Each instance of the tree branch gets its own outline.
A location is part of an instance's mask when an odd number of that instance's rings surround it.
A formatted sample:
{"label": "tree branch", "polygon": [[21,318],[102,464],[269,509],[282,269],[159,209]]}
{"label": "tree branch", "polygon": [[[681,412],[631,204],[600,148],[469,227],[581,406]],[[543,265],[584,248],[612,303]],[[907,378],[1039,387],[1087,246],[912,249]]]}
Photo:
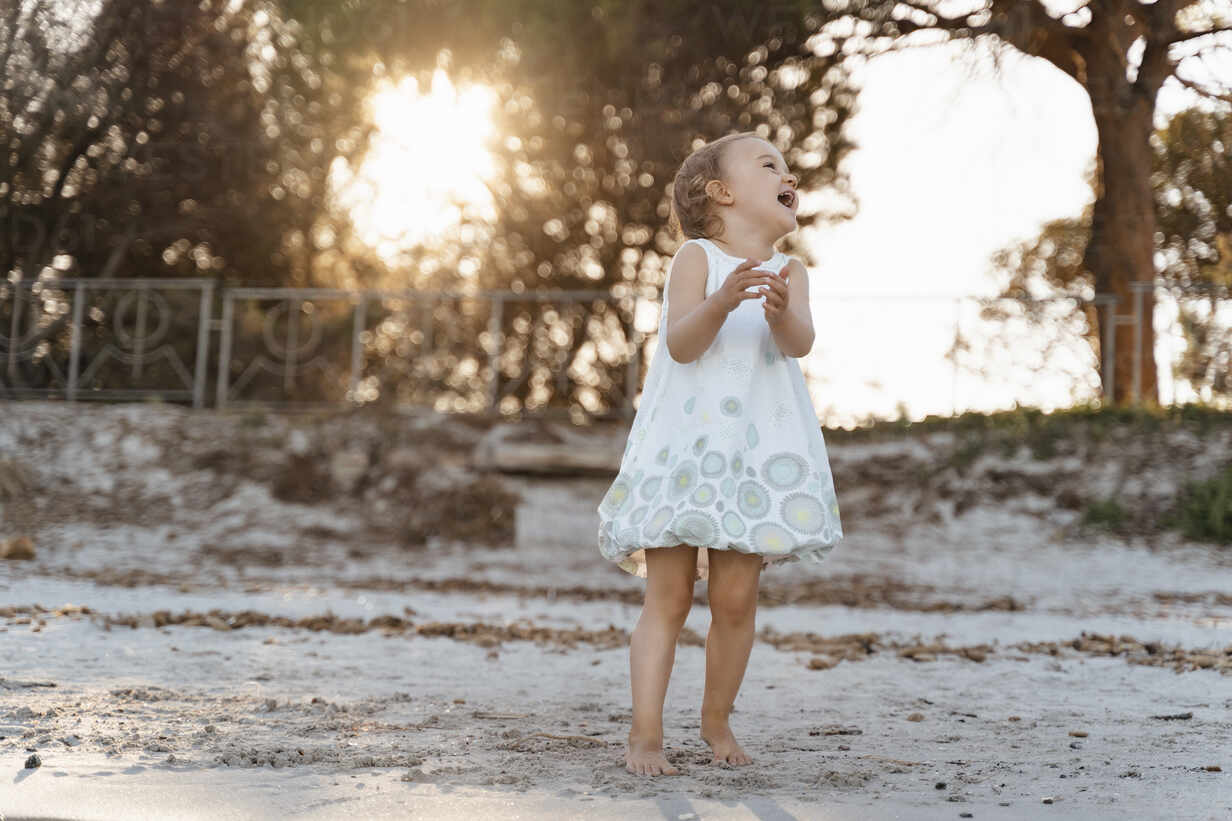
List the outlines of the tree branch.
{"label": "tree branch", "polygon": [[899,4],[903,5],[936,18],[936,23],[920,24],[910,20],[893,20],[899,28],[905,35],[920,30],[939,29],[951,32],[964,32],[969,31],[975,36],[986,31],[985,26],[972,26],[966,21],[970,15],[955,18],[945,17],[932,8],[921,3],[910,0],[898,0]]}
{"label": "tree branch", "polygon": [[1179,73],[1174,71],[1171,76],[1184,85],[1199,94],[1209,99],[1220,101],[1228,103],[1232,103],[1232,92],[1223,94],[1217,93],[1203,87],[1193,81],[1183,77]]}
{"label": "tree branch", "polygon": [[1169,46],[1187,42],[1198,38],[1216,34],[1232,32],[1232,25],[1228,25],[1197,32],[1180,33],[1166,41]]}
{"label": "tree branch", "polygon": [[1177,35],[1176,15],[1181,9],[1194,4],[1194,0],[1158,0],[1153,4],[1141,7],[1150,17],[1152,29],[1160,39],[1168,39]]}

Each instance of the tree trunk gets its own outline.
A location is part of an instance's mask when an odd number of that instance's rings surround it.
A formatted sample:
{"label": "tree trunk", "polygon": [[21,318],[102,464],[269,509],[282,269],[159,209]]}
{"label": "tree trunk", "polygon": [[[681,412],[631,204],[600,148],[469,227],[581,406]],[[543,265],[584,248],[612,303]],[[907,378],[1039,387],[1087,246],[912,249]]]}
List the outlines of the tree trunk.
{"label": "tree trunk", "polygon": [[[1098,134],[1098,170],[1091,236],[1082,263],[1094,276],[1096,293],[1116,295],[1115,314],[1132,317],[1136,299],[1141,299],[1141,323],[1115,323],[1112,403],[1119,405],[1132,400],[1135,381],[1135,335],[1140,342],[1139,401],[1160,402],[1154,353],[1154,289],[1146,289],[1137,297],[1130,283],[1154,283],[1154,248],[1155,216],[1151,183],[1152,161],[1149,141],[1153,128],[1154,101],[1137,92],[1125,81],[1125,69],[1120,63],[1103,66],[1089,65],[1092,81],[1100,68],[1111,73],[1108,83],[1092,82],[1088,85]],[[1102,310],[1099,315],[1101,348],[1106,335],[1109,315]]]}

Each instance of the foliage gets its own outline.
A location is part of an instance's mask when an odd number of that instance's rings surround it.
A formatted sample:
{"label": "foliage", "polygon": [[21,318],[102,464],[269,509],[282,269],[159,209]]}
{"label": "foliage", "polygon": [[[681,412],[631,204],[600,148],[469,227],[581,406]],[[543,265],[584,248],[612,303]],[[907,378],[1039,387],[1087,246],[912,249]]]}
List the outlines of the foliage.
{"label": "foliage", "polygon": [[1179,528],[1187,538],[1194,540],[1232,544],[1232,462],[1214,476],[1206,480],[1187,482],[1179,494],[1176,508],[1165,519],[1165,524]]}
{"label": "foliage", "polygon": [[1082,519],[1083,524],[1092,525],[1105,528],[1113,532],[1121,533],[1125,532],[1127,523],[1127,514],[1115,498],[1107,498],[1103,500],[1094,501],[1088,504]]}
{"label": "foliage", "polygon": [[[1157,231],[1154,246],[1158,269],[1157,282],[1178,302],[1178,324],[1185,339],[1184,352],[1172,375],[1198,392],[1208,389],[1211,397],[1232,396],[1232,336],[1216,317],[1219,302],[1232,296],[1232,113],[1194,108],[1180,111],[1150,137],[1153,162],[1151,178]],[[1083,255],[1091,235],[1093,209],[1089,204],[1080,216],[1049,221],[1033,239],[996,251],[991,261],[1006,278],[997,299],[1066,296],[1086,299],[1095,289],[1094,274],[1083,267]],[[1025,319],[1040,327],[1054,327],[1059,321],[1079,321],[1072,330],[1086,340],[1094,357],[1099,354],[1099,328],[1094,309],[1087,305],[1076,317],[1049,318],[1047,303],[1020,303]],[[1041,360],[1043,367],[1054,369],[1057,358],[1049,356],[1066,335],[1053,330],[1046,334],[1048,345]],[[981,317],[1005,321],[1008,312],[990,300]],[[1095,189],[1094,169],[1088,173],[1088,183]]]}
{"label": "foliage", "polygon": [[1031,446],[1039,458],[1047,458],[1044,454],[1055,451],[1055,442],[1080,430],[1089,432],[1094,439],[1103,439],[1110,430],[1127,425],[1144,432],[1152,432],[1183,427],[1202,437],[1212,430],[1232,426],[1232,412],[1202,403],[1191,403],[1169,406],[1142,403],[1135,405],[1102,405],[1095,401],[1047,412],[1035,407],[1017,406],[1012,410],[992,412],[971,411],[955,416],[930,415],[921,421],[897,420],[879,420],[854,429],[824,428],[824,437],[839,442],[858,442],[877,441],[909,435],[926,435],[941,432],[951,432],[961,436],[975,435],[990,439],[1008,439]]}

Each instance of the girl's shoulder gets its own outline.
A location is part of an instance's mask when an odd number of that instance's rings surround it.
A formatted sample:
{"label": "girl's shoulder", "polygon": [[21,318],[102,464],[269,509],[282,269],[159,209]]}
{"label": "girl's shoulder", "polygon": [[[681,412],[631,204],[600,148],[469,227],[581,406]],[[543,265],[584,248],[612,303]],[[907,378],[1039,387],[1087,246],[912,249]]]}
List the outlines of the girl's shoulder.
{"label": "girl's shoulder", "polygon": [[676,254],[680,254],[687,246],[694,245],[701,249],[704,253],[708,263],[710,263],[715,259],[717,248],[711,241],[703,237],[698,237],[685,240],[678,248]]}
{"label": "girl's shoulder", "polygon": [[[680,257],[682,253],[686,253],[686,249],[691,246],[695,246],[701,249],[705,257],[705,260],[708,267],[712,266],[715,259],[712,248],[709,242],[703,238],[690,238],[682,242],[673,256],[673,260]],[[687,253],[697,253],[694,251]]]}

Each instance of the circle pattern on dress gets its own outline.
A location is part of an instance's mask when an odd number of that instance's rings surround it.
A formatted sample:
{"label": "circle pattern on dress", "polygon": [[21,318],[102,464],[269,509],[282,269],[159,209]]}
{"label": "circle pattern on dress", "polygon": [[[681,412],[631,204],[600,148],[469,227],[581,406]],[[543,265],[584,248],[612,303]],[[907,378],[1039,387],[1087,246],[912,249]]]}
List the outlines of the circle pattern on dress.
{"label": "circle pattern on dress", "polygon": [[755,448],[759,441],[759,437],[758,432],[754,423],[750,422],[746,432],[746,440],[750,448]]}
{"label": "circle pattern on dress", "polygon": [[734,476],[738,476],[742,473],[744,465],[742,456],[739,452],[735,452],[730,461],[731,470]]}
{"label": "circle pattern on dress", "polygon": [[674,500],[686,495],[693,489],[697,482],[697,463],[692,460],[685,460],[678,465],[672,473],[669,479],[668,497]]}
{"label": "circle pattern on dress", "polygon": [[796,493],[788,496],[782,501],[780,509],[781,518],[792,528],[805,533],[818,533],[823,528],[825,521],[825,513],[820,501],[804,493]]}
{"label": "circle pattern on dress", "polygon": [[651,478],[642,484],[639,489],[640,497],[645,501],[650,501],[657,493],[662,482],[663,477],[657,476]]}
{"label": "circle pattern on dress", "polygon": [[690,510],[678,515],[674,521],[671,530],[682,542],[699,546],[709,545],[714,542],[718,534],[717,523],[713,516],[702,511]]}
{"label": "circle pattern on dress", "polygon": [[715,501],[717,494],[714,486],[708,483],[698,486],[689,499],[696,505],[701,506],[707,506],[711,504]]}
{"label": "circle pattern on dress", "polygon": [[722,518],[722,523],[725,531],[731,536],[737,538],[743,536],[746,530],[743,520],[733,511],[728,511]]}
{"label": "circle pattern on dress", "polygon": [[694,442],[693,447],[694,454],[700,456],[705,449],[707,438],[706,436],[701,436]]}
{"label": "circle pattern on dress", "polygon": [[693,412],[695,404],[696,396],[690,396],[686,401],[683,406],[686,413],[690,414]]}
{"label": "circle pattern on dress", "polygon": [[667,464],[669,453],[669,446],[663,446],[656,455],[656,462],[661,465]]}
{"label": "circle pattern on dress", "polygon": [[795,545],[794,538],[786,529],[773,522],[760,522],[751,529],[751,540],[756,552],[777,554],[790,552]]}
{"label": "circle pattern on dress", "polygon": [[766,459],[762,467],[762,477],[772,488],[782,491],[792,490],[799,486],[806,476],[807,466],[805,460],[796,453],[785,451],[773,455]]}
{"label": "circle pattern on dress", "polygon": [[602,502],[605,511],[611,515],[618,513],[625,505],[631,493],[631,488],[627,479],[617,478],[609,488]]}
{"label": "circle pattern on dress", "polygon": [[725,477],[720,485],[720,489],[724,496],[729,498],[733,496],[736,489],[735,480],[731,477]]}
{"label": "circle pattern on dress", "polygon": [[715,477],[721,475],[724,471],[726,467],[726,460],[720,452],[716,451],[710,451],[701,459],[701,472],[703,476],[710,477]]}
{"label": "circle pattern on dress", "polygon": [[629,517],[631,523],[635,525],[640,524],[647,514],[649,510],[649,506],[644,505],[632,511]]}
{"label": "circle pattern on dress", "polygon": [[750,517],[763,517],[769,512],[770,506],[769,494],[760,483],[750,479],[741,482],[738,491],[738,506],[741,512]]}
{"label": "circle pattern on dress", "polygon": [[720,401],[720,410],[724,415],[735,417],[740,415],[742,408],[742,404],[738,398],[734,396],[729,396]]}
{"label": "circle pattern on dress", "polygon": [[645,524],[642,531],[643,535],[648,539],[655,539],[671,519],[674,514],[673,509],[669,506],[663,506],[658,509]]}

